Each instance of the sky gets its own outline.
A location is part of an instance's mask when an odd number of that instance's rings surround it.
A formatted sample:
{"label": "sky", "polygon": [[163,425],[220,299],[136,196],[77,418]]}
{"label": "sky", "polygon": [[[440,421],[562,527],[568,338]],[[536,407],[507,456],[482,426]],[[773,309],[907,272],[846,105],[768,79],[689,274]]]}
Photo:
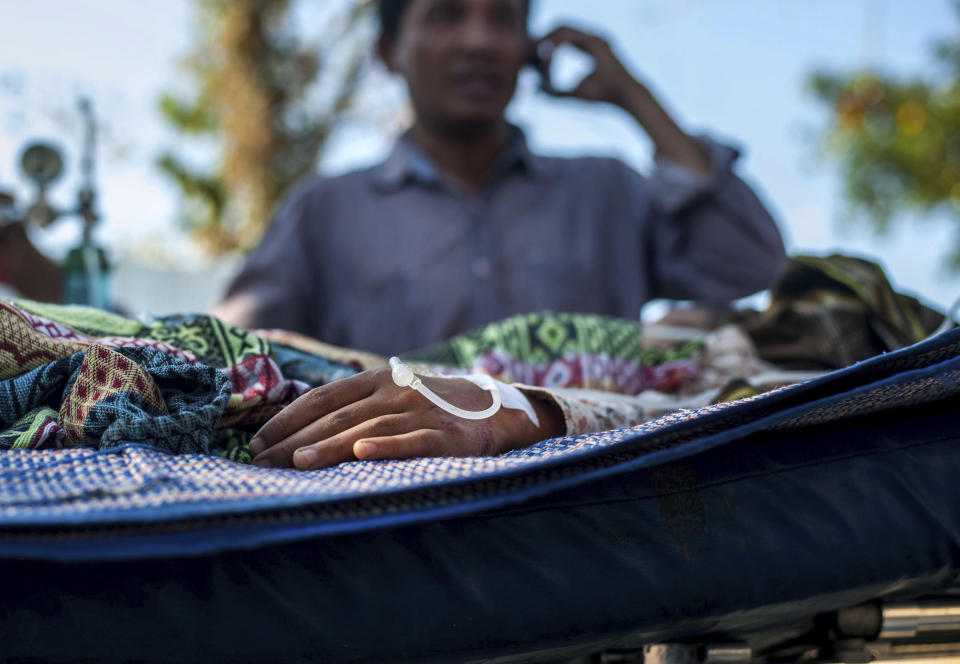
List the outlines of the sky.
{"label": "sky", "polygon": [[[867,226],[847,223],[837,166],[819,156],[816,137],[829,116],[806,91],[805,82],[812,70],[848,71],[867,66],[902,76],[921,76],[932,72],[931,42],[954,34],[959,24],[949,0],[592,0],[535,0],[530,30],[538,35],[563,22],[604,34],[632,73],[650,86],[684,128],[732,143],[742,150],[738,171],[756,190],[776,217],[790,253],[851,253],[880,261],[896,286],[944,309],[960,294],[960,276],[945,271],[941,248],[956,242],[952,220],[936,216],[899,225],[888,236],[876,238]],[[192,271],[203,263],[175,225],[179,210],[177,194],[153,165],[161,150],[183,143],[164,123],[156,110],[159,93],[183,83],[177,60],[189,50],[193,16],[189,0],[87,0],[81,4],[70,0],[0,1],[0,189],[13,190],[24,203],[32,191],[18,170],[19,155],[26,141],[41,138],[59,144],[66,151],[67,173],[52,189],[52,200],[66,207],[75,197],[78,153],[82,135],[75,99],[82,93],[91,96],[102,126],[97,166],[103,217],[97,234],[120,263],[145,262]],[[532,74],[523,76],[509,118],[523,127],[534,150],[553,155],[613,155],[642,171],[651,169],[650,146],[640,127],[618,109],[543,96]],[[347,126],[334,140],[318,168],[330,174],[369,164],[383,157],[393,137],[389,131]],[[75,241],[78,225],[62,220],[54,228],[32,232],[36,243],[55,256]],[[214,295],[236,263],[220,268],[202,293],[178,291],[183,301],[198,307]],[[377,89],[385,105],[403,99],[403,85],[381,73]],[[308,2],[298,13],[307,22],[318,5]],[[176,297],[162,306],[176,308]]]}

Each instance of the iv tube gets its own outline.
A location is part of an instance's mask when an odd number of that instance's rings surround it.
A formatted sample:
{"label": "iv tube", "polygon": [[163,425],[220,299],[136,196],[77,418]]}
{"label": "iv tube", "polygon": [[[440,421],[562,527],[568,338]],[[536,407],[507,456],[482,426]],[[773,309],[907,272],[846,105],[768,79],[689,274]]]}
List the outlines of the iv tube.
{"label": "iv tube", "polygon": [[[484,384],[480,386],[491,393],[493,400],[492,406],[480,411],[470,411],[454,406],[440,397],[424,385],[409,366],[396,357],[391,357],[389,362],[395,384],[401,387],[409,387],[419,392],[434,404],[451,414],[466,419],[476,420],[490,418],[500,409],[502,401],[499,390],[494,380],[489,376],[477,376]],[[447,378],[457,378],[452,376]]]}

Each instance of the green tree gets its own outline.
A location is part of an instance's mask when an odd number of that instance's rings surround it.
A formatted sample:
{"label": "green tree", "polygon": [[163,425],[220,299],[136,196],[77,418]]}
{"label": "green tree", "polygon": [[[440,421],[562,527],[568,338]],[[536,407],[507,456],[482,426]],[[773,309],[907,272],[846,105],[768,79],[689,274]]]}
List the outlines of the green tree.
{"label": "green tree", "polygon": [[371,1],[347,0],[326,12],[323,44],[307,47],[296,34],[293,18],[295,7],[289,0],[195,0],[197,39],[195,47],[182,63],[192,88],[186,94],[169,92],[160,99],[160,110],[169,123],[199,148],[214,146],[216,157],[211,167],[199,168],[180,154],[168,150],[157,161],[162,171],[176,182],[183,194],[184,223],[194,236],[213,254],[248,249],[258,241],[274,205],[292,183],[314,168],[331,132],[351,109],[361,81],[371,62]]}
{"label": "green tree", "polygon": [[[934,50],[937,66],[932,66],[926,76],[900,79],[874,71],[861,71],[842,74],[819,72],[810,77],[809,86],[816,97],[832,108],[832,119],[822,138],[823,152],[839,162],[844,183],[844,192],[852,216],[867,219],[879,233],[903,219],[898,213],[908,211],[926,214],[944,210],[954,223],[960,222],[960,40],[959,36],[950,41],[937,44]],[[958,240],[948,256],[950,267],[960,271],[960,228],[958,224]]]}

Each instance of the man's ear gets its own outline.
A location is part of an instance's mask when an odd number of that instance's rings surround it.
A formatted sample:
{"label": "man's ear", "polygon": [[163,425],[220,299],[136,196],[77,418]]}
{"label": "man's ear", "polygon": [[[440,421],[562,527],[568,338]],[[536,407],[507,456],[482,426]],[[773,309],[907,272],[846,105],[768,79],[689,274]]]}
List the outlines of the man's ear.
{"label": "man's ear", "polygon": [[376,44],[376,51],[377,55],[391,73],[397,73],[398,71],[395,63],[395,59],[393,54],[394,40],[383,32],[378,37]]}

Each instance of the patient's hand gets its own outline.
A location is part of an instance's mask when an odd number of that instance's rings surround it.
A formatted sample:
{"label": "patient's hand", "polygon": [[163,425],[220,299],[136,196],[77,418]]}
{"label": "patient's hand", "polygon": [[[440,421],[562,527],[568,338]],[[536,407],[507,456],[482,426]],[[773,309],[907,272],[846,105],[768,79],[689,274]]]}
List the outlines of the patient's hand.
{"label": "patient's hand", "polygon": [[[541,424],[538,429],[521,410],[502,408],[492,417],[484,420],[466,420],[448,414],[414,390],[394,385],[389,367],[365,372],[315,389],[297,399],[265,424],[249,444],[256,465],[280,467],[294,466],[304,470],[325,467],[352,460],[397,459],[424,456],[468,456],[497,454],[561,434],[564,426],[561,413],[550,403],[530,398]],[[422,377],[426,386],[454,405],[470,410],[481,410],[491,405],[491,394],[466,380]]]}

